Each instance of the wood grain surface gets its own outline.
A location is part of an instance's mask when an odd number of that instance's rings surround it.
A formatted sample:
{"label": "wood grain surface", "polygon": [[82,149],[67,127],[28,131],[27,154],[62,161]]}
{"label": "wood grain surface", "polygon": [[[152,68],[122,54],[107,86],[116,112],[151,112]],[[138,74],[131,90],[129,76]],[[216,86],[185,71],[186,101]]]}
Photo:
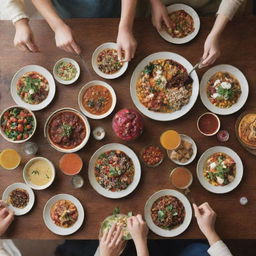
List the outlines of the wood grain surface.
{"label": "wood grain surface", "polygon": [[[162,132],[168,129],[173,129],[190,136],[196,141],[198,148],[197,158],[187,167],[193,172],[194,180],[191,189],[197,203],[209,202],[218,214],[217,229],[223,238],[228,239],[233,238],[256,238],[256,220],[255,216],[256,208],[256,157],[247,152],[237,141],[234,128],[237,117],[244,111],[256,106],[256,92],[255,88],[256,60],[255,48],[256,42],[256,17],[242,17],[231,22],[223,34],[221,41],[222,56],[217,60],[216,64],[231,64],[240,69],[248,79],[250,90],[249,98],[245,106],[238,113],[228,116],[220,116],[221,122],[221,128],[226,129],[230,132],[230,140],[225,143],[219,143],[215,137],[205,137],[198,132],[196,126],[196,121],[199,115],[207,111],[199,97],[194,107],[183,117],[177,120],[169,122],[156,122],[144,116],[145,130],[142,136],[134,142],[123,142],[114,135],[111,128],[111,122],[113,115],[103,120],[89,120],[92,129],[99,125],[106,129],[107,137],[101,142],[95,141],[92,136],[88,143],[79,153],[85,163],[81,174],[85,179],[85,186],[81,189],[74,189],[71,185],[71,178],[58,171],[58,160],[63,155],[49,146],[43,136],[43,129],[45,120],[54,110],[64,107],[72,107],[78,109],[77,97],[80,89],[87,81],[94,79],[104,80],[96,75],[91,67],[91,56],[95,48],[105,42],[111,42],[116,40],[118,24],[118,19],[76,19],[66,21],[73,29],[77,41],[82,47],[90,69],[90,75],[85,75],[80,58],[66,53],[56,48],[53,33],[45,21],[30,21],[41,53],[22,53],[13,47],[14,28],[10,22],[0,21],[0,111],[14,104],[9,91],[11,80],[16,71],[25,65],[34,64],[40,65],[52,72],[55,62],[62,57],[72,57],[79,62],[81,69],[81,75],[78,81],[72,86],[64,86],[57,83],[57,90],[54,100],[48,107],[41,111],[35,112],[38,122],[38,127],[32,140],[39,144],[39,154],[53,161],[57,169],[56,179],[51,187],[43,191],[35,191],[36,201],[32,211],[25,216],[17,217],[7,233],[5,238],[40,239],[57,239],[62,238],[51,233],[44,224],[42,214],[44,206],[48,199],[59,193],[69,193],[78,198],[84,206],[86,217],[84,224],[76,233],[67,238],[72,239],[97,239],[99,226],[102,220],[111,213],[116,206],[120,207],[122,212],[143,213],[146,200],[155,192],[162,189],[171,188],[169,180],[169,173],[176,165],[166,158],[159,167],[154,169],[142,166],[142,177],[138,187],[131,195],[119,200],[113,200],[105,198],[96,193],[90,185],[87,176],[87,168],[90,157],[98,148],[107,143],[116,142],[123,143],[139,154],[142,148],[148,144],[159,144],[159,137]],[[180,54],[194,64],[198,61],[203,52],[204,41],[214,22],[214,18],[201,18],[201,28],[197,37],[191,42],[184,45],[173,45],[163,40],[152,26],[150,20],[138,19],[135,23],[135,34],[138,41],[138,46],[136,56],[129,64],[128,70],[122,77],[109,82],[117,93],[117,105],[114,112],[122,108],[135,108],[130,97],[129,86],[131,75],[137,64],[149,54],[161,51],[170,51]],[[213,194],[207,191],[200,185],[196,176],[196,164],[199,157],[207,148],[217,145],[225,145],[236,151],[240,156],[244,164],[244,175],[241,184],[233,192],[223,195]],[[8,185],[17,182],[23,182],[22,169],[27,159],[23,158],[23,164],[14,171],[8,171],[0,168],[0,195]],[[203,238],[194,218],[187,231],[177,238],[186,239]],[[7,148],[15,148],[21,152],[23,145],[16,145],[6,142],[1,136],[0,141],[0,150]],[[248,197],[249,203],[245,206],[239,205],[239,199],[242,195]],[[198,72],[200,78],[207,69],[203,69]],[[150,238],[160,238],[150,232]]]}

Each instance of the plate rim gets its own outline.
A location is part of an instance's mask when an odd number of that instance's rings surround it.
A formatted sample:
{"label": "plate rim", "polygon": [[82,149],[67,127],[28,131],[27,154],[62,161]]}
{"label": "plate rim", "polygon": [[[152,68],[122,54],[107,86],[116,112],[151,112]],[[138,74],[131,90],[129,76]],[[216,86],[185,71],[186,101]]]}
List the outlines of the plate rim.
{"label": "plate rim", "polygon": [[[137,65],[134,70],[130,79],[130,95],[134,104],[138,111],[149,118],[153,120],[160,121],[170,121],[175,120],[182,117],[188,113],[192,109],[196,102],[198,97],[199,91],[199,80],[196,71],[193,71],[191,75],[193,79],[192,92],[189,103],[185,105],[179,110],[169,113],[158,113],[153,111],[149,111],[143,104],[141,104],[137,96],[136,89],[136,84],[138,77],[141,72],[141,69],[145,67],[150,61],[157,59],[171,59],[177,62],[183,66],[189,72],[193,67],[191,63],[185,58],[181,55],[173,52],[163,51],[159,51],[161,52],[156,52],[149,55],[142,59]],[[176,60],[177,58],[182,60],[183,64]],[[181,111],[186,106],[186,110]],[[161,118],[158,116],[161,115]],[[161,56],[164,55],[165,57]],[[193,102],[192,100],[193,95]]]}
{"label": "plate rim", "polygon": [[[93,189],[99,194],[107,198],[114,199],[118,199],[123,198],[127,196],[132,193],[136,189],[139,184],[141,177],[141,167],[139,159],[135,152],[132,149],[125,145],[120,143],[109,143],[102,146],[95,151],[91,157],[89,161],[88,168],[88,176],[89,182]],[[133,162],[135,169],[135,173],[133,181],[125,190],[114,192],[108,190],[99,185],[97,181],[95,179],[94,170],[94,166],[96,159],[96,158],[101,151],[108,151],[112,149],[104,149],[107,148],[124,148],[122,149],[118,149],[122,151],[126,150],[125,154],[126,154],[130,157]],[[133,184],[134,184],[131,190],[127,189]],[[135,181],[135,177],[137,177],[136,179]],[[128,151],[129,153],[126,152]]]}
{"label": "plate rim", "polygon": [[[46,227],[53,233],[57,235],[63,236],[67,236],[72,234],[78,231],[82,226],[84,222],[85,217],[84,208],[79,199],[78,199],[74,196],[70,194],[64,193],[61,193],[57,194],[48,199],[44,206],[43,211],[43,220]],[[71,230],[74,226],[72,225],[71,227],[63,229],[54,224],[52,220],[52,226],[51,225],[47,225],[49,224],[46,219],[47,218],[46,215],[48,212],[47,207],[51,207],[50,203],[53,203],[51,202],[55,200],[57,200],[55,202],[59,201],[60,200],[68,200],[75,204],[76,208],[77,206],[79,216],[81,217],[80,222],[77,227],[73,230]],[[55,230],[52,227],[53,225],[60,231],[66,230],[66,231],[70,230],[68,231],[70,232],[64,232],[64,234]],[[72,200],[70,199],[61,199],[62,197],[65,198],[72,198]],[[82,211],[80,212],[79,213],[79,208]],[[77,205],[73,202],[76,201]],[[56,199],[59,197],[60,197],[60,199]],[[49,217],[51,220],[50,216]],[[79,218],[77,221],[78,222]]]}
{"label": "plate rim", "polygon": [[[41,110],[45,108],[53,101],[56,91],[56,86],[53,75],[51,74],[49,70],[42,66],[35,64],[30,64],[20,68],[13,76],[10,85],[10,89],[12,98],[16,104],[28,109],[32,111],[37,111]],[[31,69],[31,71],[28,71],[22,74],[24,75],[25,73],[34,71],[35,70],[32,69],[36,68],[42,70],[48,75],[51,81],[49,81],[49,79],[47,79],[49,83],[49,88],[51,88],[48,95],[46,99],[40,103],[35,105],[26,103],[18,96],[16,88],[16,84],[14,84],[15,79],[17,78],[19,73],[26,68]],[[35,73],[36,72],[40,73],[39,71],[35,71]],[[46,75],[42,74],[45,78]]]}
{"label": "plate rim", "polygon": [[26,214],[29,213],[32,209],[34,205],[35,201],[35,196],[34,192],[30,186],[29,186],[25,183],[20,182],[16,182],[11,184],[6,187],[2,195],[2,200],[5,201],[7,200],[10,193],[8,193],[9,190],[13,191],[13,190],[18,188],[25,189],[29,194],[29,201],[28,205],[24,208],[21,209],[13,207],[12,205],[8,205],[8,209],[9,208],[13,211],[15,216],[21,216]]}
{"label": "plate rim", "polygon": [[[218,64],[208,69],[203,75],[200,81],[200,85],[199,89],[200,93],[200,98],[204,106],[210,111],[216,114],[221,115],[229,115],[233,114],[237,112],[244,106],[247,101],[249,94],[249,84],[247,79],[241,70],[234,66],[229,64]],[[206,88],[205,88],[210,77],[216,73],[217,72],[224,72],[228,72],[235,76],[235,78],[239,81],[242,92],[242,93],[239,98],[237,103],[233,104],[230,108],[220,108],[213,105],[209,100],[207,95],[206,94]],[[241,98],[242,94],[244,94],[243,98]],[[239,100],[242,103],[238,104]]]}
{"label": "plate rim", "polygon": [[[203,188],[212,193],[219,194],[225,194],[230,192],[236,189],[242,181],[244,168],[243,163],[239,155],[232,149],[228,147],[224,146],[213,146],[204,151],[200,157],[197,163],[196,170],[197,177],[199,182]],[[229,155],[230,156],[234,159],[238,160],[238,163],[236,160],[236,166],[240,165],[241,169],[238,173],[240,174],[236,173],[235,180],[227,185],[225,186],[214,186],[209,183],[202,175],[202,171],[199,167],[203,164],[203,160],[205,161],[208,154],[210,155],[208,156],[218,152],[222,152]]]}
{"label": "plate rim", "polygon": [[166,7],[168,14],[172,13],[172,12],[176,11],[177,8],[185,11],[193,18],[195,30],[190,34],[185,37],[181,38],[174,38],[164,30],[158,32],[161,37],[168,42],[179,45],[181,44],[185,44],[191,41],[198,35],[201,25],[200,18],[198,14],[195,10],[195,9],[188,5],[181,3],[174,3],[176,4],[172,4]]}
{"label": "plate rim", "polygon": [[[173,189],[161,189],[152,194],[147,200],[144,207],[144,212],[145,220],[148,226],[151,231],[159,236],[164,237],[175,237],[181,234],[187,230],[191,222],[193,215],[191,204],[187,197],[183,194],[177,190]],[[149,210],[151,210],[151,208],[154,202],[159,198],[166,195],[170,195],[175,197],[179,199],[182,203],[185,209],[186,213],[185,218],[182,224],[178,226],[178,227],[171,230],[165,230],[155,225],[151,217]],[[153,198],[156,197],[156,199]],[[163,232],[165,233],[160,233]]]}

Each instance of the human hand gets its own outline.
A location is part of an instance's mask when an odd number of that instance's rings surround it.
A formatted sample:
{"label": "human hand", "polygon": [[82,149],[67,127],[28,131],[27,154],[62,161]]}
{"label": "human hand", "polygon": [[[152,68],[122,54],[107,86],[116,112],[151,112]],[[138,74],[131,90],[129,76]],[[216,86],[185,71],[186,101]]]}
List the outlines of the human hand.
{"label": "human hand", "polygon": [[142,217],[139,213],[137,216],[133,216],[128,218],[127,221],[127,227],[135,243],[138,241],[144,240],[143,241],[147,240],[148,228],[145,222],[146,221],[143,221]]}
{"label": "human hand", "polygon": [[[129,29],[124,29],[120,28],[118,34],[117,39],[117,43],[118,59],[124,61],[129,61],[134,57],[137,45],[137,43],[132,33],[132,31],[127,30]],[[123,59],[122,52],[123,50],[125,54],[124,57]]]}
{"label": "human hand", "polygon": [[152,17],[152,22],[155,28],[159,31],[161,31],[163,28],[163,22],[169,29],[170,27],[170,21],[167,10],[163,3],[160,1],[154,1],[156,2],[152,2],[152,9],[151,13]]}
{"label": "human hand", "polygon": [[22,19],[15,22],[15,28],[16,30],[14,40],[14,46],[23,51],[36,52],[40,51],[39,50],[34,40],[33,33],[28,23],[28,19]]}
{"label": "human hand", "polygon": [[100,256],[119,256],[122,252],[124,248],[125,244],[124,240],[122,238],[123,234],[122,229],[120,226],[116,226],[116,224],[112,225],[111,229],[103,233],[103,235],[101,239],[100,240],[100,246],[99,244],[100,250]]}
{"label": "human hand", "polygon": [[0,201],[0,236],[2,236],[6,231],[12,222],[14,218],[14,214],[11,210],[6,207],[5,203],[1,200]]}
{"label": "human hand", "polygon": [[55,34],[55,38],[56,44],[57,47],[62,49],[67,52],[80,55],[79,54],[81,53],[81,49],[80,48],[75,41],[72,34],[72,31],[69,26],[68,26],[64,23],[61,25],[57,26],[55,30],[54,29]]}
{"label": "human hand", "polygon": [[193,205],[195,216],[197,220],[198,225],[203,234],[205,235],[211,245],[220,239],[217,234],[215,230],[216,213],[213,210],[207,202],[206,202],[199,206],[198,206],[195,204],[193,204]]}
{"label": "human hand", "polygon": [[202,67],[204,67],[213,64],[220,55],[219,38],[219,36],[215,35],[209,34],[205,42],[204,47],[204,51],[202,59]]}

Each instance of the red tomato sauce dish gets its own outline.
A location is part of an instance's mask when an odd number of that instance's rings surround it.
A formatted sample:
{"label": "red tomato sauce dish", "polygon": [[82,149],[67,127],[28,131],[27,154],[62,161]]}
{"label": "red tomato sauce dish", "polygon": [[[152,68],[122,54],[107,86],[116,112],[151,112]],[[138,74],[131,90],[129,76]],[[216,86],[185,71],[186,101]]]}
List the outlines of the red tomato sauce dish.
{"label": "red tomato sauce dish", "polygon": [[220,121],[217,115],[214,114],[210,112],[206,112],[208,113],[205,113],[198,118],[197,125],[198,130],[204,135],[209,136],[215,135],[219,130],[220,128]]}

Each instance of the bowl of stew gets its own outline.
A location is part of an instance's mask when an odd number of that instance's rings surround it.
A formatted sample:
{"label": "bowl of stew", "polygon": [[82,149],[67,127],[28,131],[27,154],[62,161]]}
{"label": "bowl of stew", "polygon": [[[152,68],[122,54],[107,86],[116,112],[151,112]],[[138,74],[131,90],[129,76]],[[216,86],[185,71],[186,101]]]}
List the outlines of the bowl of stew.
{"label": "bowl of stew", "polygon": [[126,70],[128,66],[128,62],[122,62],[124,61],[118,59],[117,46],[117,44],[112,42],[107,42],[97,47],[92,56],[92,66],[95,72],[100,76],[106,79],[114,79],[123,75]]}
{"label": "bowl of stew", "polygon": [[3,110],[0,116],[0,123],[1,127],[0,132],[4,139],[10,142],[15,143],[22,143],[30,139],[33,135],[36,129],[37,123],[36,118],[33,112],[27,109],[17,105],[6,108],[7,109]]}
{"label": "bowl of stew", "polygon": [[47,139],[49,143],[52,147],[58,151],[66,153],[70,153],[75,152],[83,148],[87,143],[90,136],[90,126],[87,118],[78,111],[72,108],[63,108],[57,110],[50,115],[47,120],[45,124],[44,131],[44,135]]}
{"label": "bowl of stew", "polygon": [[88,117],[94,119],[101,119],[106,117],[111,114],[115,107],[116,103],[116,95],[114,90],[110,85],[105,82],[97,80],[94,80],[89,82],[82,87],[79,93],[78,98],[78,102],[80,109],[82,112],[84,114]]}
{"label": "bowl of stew", "polygon": [[79,78],[80,74],[80,68],[78,63],[74,60],[70,58],[63,58],[59,60],[58,60],[54,66],[53,71],[54,78],[60,83],[66,85],[68,85],[73,83]]}

